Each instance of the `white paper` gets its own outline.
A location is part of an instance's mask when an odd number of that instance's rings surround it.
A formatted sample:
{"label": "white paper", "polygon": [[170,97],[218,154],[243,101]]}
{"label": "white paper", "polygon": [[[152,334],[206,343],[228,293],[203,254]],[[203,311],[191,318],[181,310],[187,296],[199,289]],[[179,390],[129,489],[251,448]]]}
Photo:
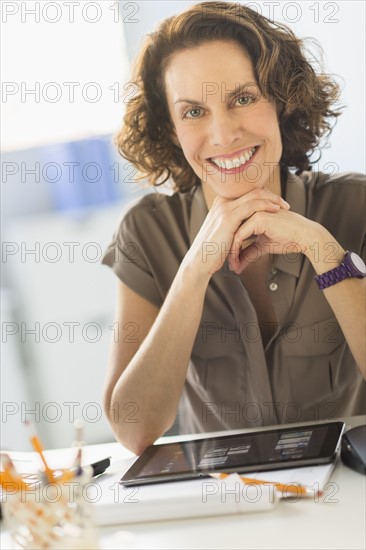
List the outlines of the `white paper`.
{"label": "white paper", "polygon": [[218,480],[211,478],[173,482],[167,482],[134,487],[124,487],[119,482],[122,472],[115,474],[101,476],[98,480],[100,498],[94,504],[94,516],[96,523],[103,526],[108,525],[198,517],[220,515],[250,513],[268,511],[274,509],[278,501],[278,494],[273,486],[244,486],[237,474],[233,474],[224,480]]}
{"label": "white paper", "polygon": [[329,464],[304,467],[287,469],[266,471],[260,472],[242,473],[241,475],[247,478],[263,480],[271,482],[275,482],[283,484],[298,484],[308,488],[316,492],[324,490],[324,487],[328,481],[335,466],[336,461]]}

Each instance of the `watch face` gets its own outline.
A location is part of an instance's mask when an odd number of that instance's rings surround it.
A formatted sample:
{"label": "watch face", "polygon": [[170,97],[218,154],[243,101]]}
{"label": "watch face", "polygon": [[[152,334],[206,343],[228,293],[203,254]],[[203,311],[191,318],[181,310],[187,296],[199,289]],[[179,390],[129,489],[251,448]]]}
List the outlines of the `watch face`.
{"label": "watch face", "polygon": [[362,259],[356,253],[352,252],[351,252],[349,256],[354,266],[360,273],[361,274],[366,274],[366,266]]}

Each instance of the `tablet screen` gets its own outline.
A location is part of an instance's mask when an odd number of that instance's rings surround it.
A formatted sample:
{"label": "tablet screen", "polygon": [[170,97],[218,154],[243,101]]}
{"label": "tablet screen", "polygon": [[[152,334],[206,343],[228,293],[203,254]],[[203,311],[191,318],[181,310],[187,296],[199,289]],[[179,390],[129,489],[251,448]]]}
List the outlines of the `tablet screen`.
{"label": "tablet screen", "polygon": [[344,426],[342,422],[312,425],[293,428],[280,428],[273,430],[231,435],[158,445],[154,445],[148,448],[121,479],[121,483],[126,484],[182,479],[198,477],[217,471],[227,472],[234,471],[255,471],[302,466],[331,462],[334,458]]}

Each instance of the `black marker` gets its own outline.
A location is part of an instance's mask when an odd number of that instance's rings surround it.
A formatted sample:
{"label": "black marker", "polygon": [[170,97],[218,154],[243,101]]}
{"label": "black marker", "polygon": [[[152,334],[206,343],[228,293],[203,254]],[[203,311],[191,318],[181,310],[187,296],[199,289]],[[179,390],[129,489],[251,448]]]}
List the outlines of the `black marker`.
{"label": "black marker", "polygon": [[103,473],[104,473],[111,463],[111,456],[107,458],[103,459],[94,463],[90,464],[93,470],[93,477],[94,477]]}

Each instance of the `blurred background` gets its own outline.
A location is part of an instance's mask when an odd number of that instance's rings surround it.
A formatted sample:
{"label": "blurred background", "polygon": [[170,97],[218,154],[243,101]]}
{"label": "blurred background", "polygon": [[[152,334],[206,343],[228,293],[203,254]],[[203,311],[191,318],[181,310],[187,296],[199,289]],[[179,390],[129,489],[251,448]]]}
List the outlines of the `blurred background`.
{"label": "blurred background", "polygon": [[[72,422],[81,417],[85,424],[85,440],[89,443],[111,442],[114,438],[102,411],[102,390],[111,340],[114,336],[114,311],[117,279],[110,269],[100,264],[101,255],[109,243],[122,212],[130,202],[152,190],[136,186],[133,167],[118,155],[112,142],[122,120],[124,105],[120,95],[131,90],[128,86],[130,65],[145,35],[163,18],[181,12],[196,1],[109,1],[81,2],[1,2],[2,28],[1,175],[2,256],[1,309],[2,339],[1,362],[1,449],[28,450],[28,439],[21,422],[27,419],[35,422],[46,448],[67,447],[73,439]],[[350,171],[365,172],[365,40],[364,35],[365,3],[358,1],[316,2],[241,2],[270,18],[289,25],[300,38],[315,37],[323,47],[325,70],[335,76],[342,89],[341,103],[346,106],[315,169],[328,173]]]}

